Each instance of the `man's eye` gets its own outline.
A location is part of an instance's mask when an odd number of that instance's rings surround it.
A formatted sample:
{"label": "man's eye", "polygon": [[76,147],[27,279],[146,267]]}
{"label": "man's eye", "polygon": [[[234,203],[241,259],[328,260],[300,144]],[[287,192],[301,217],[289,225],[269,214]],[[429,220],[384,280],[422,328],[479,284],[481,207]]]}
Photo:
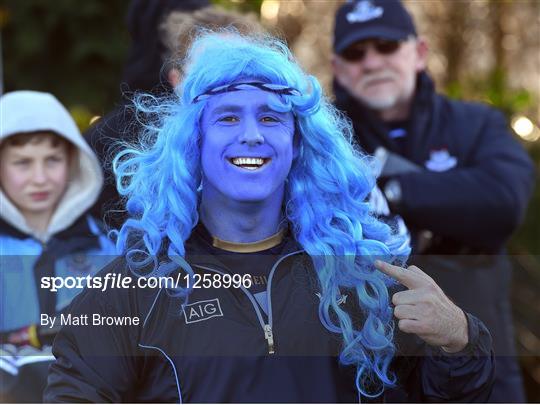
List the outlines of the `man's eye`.
{"label": "man's eye", "polygon": [[261,118],[261,122],[270,123],[275,123],[280,121],[276,118],[271,116],[265,116]]}
{"label": "man's eye", "polygon": [[219,122],[234,123],[238,122],[239,121],[238,117],[234,116],[226,116],[218,119]]}

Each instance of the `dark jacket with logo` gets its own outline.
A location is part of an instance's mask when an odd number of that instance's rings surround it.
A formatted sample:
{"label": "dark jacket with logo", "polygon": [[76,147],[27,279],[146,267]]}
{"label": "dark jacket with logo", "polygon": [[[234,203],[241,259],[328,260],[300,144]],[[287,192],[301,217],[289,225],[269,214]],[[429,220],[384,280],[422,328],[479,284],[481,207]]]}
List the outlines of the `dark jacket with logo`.
{"label": "dark jacket with logo", "polygon": [[[451,100],[435,92],[431,79],[424,73],[419,75],[418,88],[410,116],[404,147],[400,147],[388,134],[389,130],[376,114],[360,105],[339,85],[335,84],[336,106],[345,112],[352,121],[356,135],[356,140],[365,151],[372,154],[379,145],[400,155],[422,167],[424,171],[402,174],[397,176],[402,188],[402,202],[395,209],[404,219],[411,230],[430,230],[436,238],[430,251],[436,254],[469,254],[480,253],[493,254],[500,253],[506,241],[523,219],[534,184],[534,167],[526,152],[511,136],[504,116],[499,112],[483,104]],[[457,164],[452,166],[454,158]],[[442,164],[436,165],[442,159]]]}
{"label": "dark jacket with logo", "polygon": [[[493,334],[495,353],[504,356],[514,355],[511,317],[508,297],[512,268],[506,257],[502,256],[505,243],[523,219],[534,184],[534,167],[526,152],[510,134],[504,117],[501,113],[486,105],[452,100],[436,93],[432,81],[425,72],[418,75],[418,85],[409,120],[406,124],[406,137],[399,141],[390,137],[390,130],[375,114],[355,101],[342,87],[335,83],[336,105],[347,114],[353,123],[357,143],[370,154],[380,146],[407,159],[423,169],[419,171],[400,174],[393,177],[399,181],[402,191],[402,202],[391,207],[392,212],[401,216],[412,234],[413,254],[422,255],[411,258],[410,263],[417,264],[434,278],[447,294],[461,307],[479,317]],[[419,242],[426,233],[430,237],[425,244],[421,248]],[[384,184],[389,178],[383,178],[379,181]]]}
{"label": "dark jacket with logo", "polygon": [[[327,331],[318,319],[318,284],[308,257],[290,237],[280,245],[260,254],[271,254],[274,258],[268,277],[266,313],[247,289],[203,288],[193,290],[186,305],[165,290],[132,288],[100,292],[87,290],[72,303],[71,313],[139,317],[141,325],[128,327],[65,326],[56,339],[53,351],[58,360],[51,368],[45,402],[77,402],[81,400],[100,402],[358,402],[354,380],[355,368],[340,366],[336,357],[340,350],[341,336]],[[392,367],[398,378],[398,387],[386,391],[377,401],[485,401],[490,392],[494,369],[489,332],[475,317],[468,315],[470,342],[463,352],[455,355],[445,355],[437,349],[428,347],[415,336],[396,332],[395,342],[399,353],[394,359]],[[224,263],[231,263],[231,257],[221,259],[218,255],[228,254],[211,246],[206,233],[199,230],[194,232],[187,244],[187,259],[196,273],[213,275],[250,273],[248,268],[230,269]],[[105,271],[127,275],[125,260],[120,259]],[[344,297],[343,306],[353,305],[354,299]],[[232,254],[244,258],[246,254]],[[248,262],[257,263],[252,257]]]}

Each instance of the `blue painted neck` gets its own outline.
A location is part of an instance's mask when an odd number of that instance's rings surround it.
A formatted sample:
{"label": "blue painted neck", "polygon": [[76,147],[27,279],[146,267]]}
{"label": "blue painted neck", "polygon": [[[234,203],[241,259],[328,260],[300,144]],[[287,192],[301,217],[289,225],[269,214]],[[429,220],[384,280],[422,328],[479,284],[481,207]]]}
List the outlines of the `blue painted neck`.
{"label": "blue painted neck", "polygon": [[213,188],[203,189],[199,209],[200,218],[210,234],[223,240],[242,243],[256,242],[267,238],[278,232],[283,223],[284,214],[282,209],[284,194],[284,187],[281,187],[269,198],[261,202],[243,202],[233,201],[221,195]]}

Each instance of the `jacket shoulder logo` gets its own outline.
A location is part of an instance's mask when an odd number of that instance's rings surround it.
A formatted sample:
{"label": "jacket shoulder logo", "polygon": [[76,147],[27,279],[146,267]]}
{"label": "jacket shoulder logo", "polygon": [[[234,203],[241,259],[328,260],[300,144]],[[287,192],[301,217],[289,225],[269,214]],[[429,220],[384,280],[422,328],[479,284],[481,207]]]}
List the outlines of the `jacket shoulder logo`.
{"label": "jacket shoulder logo", "polygon": [[431,171],[438,172],[443,172],[451,169],[457,165],[457,158],[450,155],[447,149],[442,149],[438,150],[434,150],[430,152],[430,159],[425,162],[425,167]]}
{"label": "jacket shoulder logo", "polygon": [[185,318],[186,324],[188,324],[207,320],[211,318],[218,317],[223,317],[223,313],[220,304],[219,299],[215,298],[217,299],[199,301],[189,304],[183,306],[183,311]]}
{"label": "jacket shoulder logo", "polygon": [[382,7],[377,7],[372,4],[370,0],[362,0],[357,3],[352,11],[347,14],[346,18],[349,23],[364,22],[379,18],[383,15],[384,11]]}

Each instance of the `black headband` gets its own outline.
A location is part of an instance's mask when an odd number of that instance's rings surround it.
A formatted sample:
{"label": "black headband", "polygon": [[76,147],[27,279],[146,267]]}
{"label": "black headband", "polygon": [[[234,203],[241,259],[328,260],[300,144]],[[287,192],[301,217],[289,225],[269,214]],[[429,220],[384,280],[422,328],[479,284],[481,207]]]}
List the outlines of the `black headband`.
{"label": "black headband", "polygon": [[257,82],[242,82],[240,83],[235,83],[227,85],[223,85],[209,90],[195,97],[192,101],[192,103],[196,103],[201,100],[208,97],[226,92],[230,92],[242,90],[246,90],[246,87],[257,88],[264,91],[270,92],[281,95],[292,95],[299,96],[301,95],[300,91],[291,87],[286,86],[282,85],[272,84]]}

